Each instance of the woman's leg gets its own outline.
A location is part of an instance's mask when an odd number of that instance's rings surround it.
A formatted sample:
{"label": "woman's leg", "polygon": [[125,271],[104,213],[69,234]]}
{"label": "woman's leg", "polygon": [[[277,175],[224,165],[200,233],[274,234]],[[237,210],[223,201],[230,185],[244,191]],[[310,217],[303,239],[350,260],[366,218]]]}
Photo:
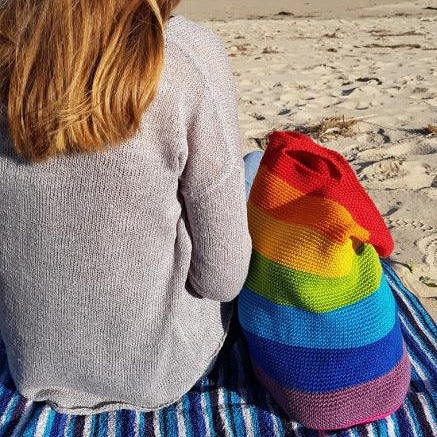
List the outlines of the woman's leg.
{"label": "woman's leg", "polygon": [[244,157],[245,176],[246,199],[248,199],[251,187],[256,174],[260,164],[261,159],[263,155],[263,151],[258,150],[247,153]]}

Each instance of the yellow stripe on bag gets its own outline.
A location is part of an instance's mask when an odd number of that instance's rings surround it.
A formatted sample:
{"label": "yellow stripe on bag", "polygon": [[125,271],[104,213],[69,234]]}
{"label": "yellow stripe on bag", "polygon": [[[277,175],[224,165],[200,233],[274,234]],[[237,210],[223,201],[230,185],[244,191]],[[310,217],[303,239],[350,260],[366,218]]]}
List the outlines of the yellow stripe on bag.
{"label": "yellow stripe on bag", "polygon": [[319,231],[308,227],[285,223],[270,216],[252,204],[248,202],[248,216],[249,228],[252,239],[253,249],[260,253],[267,258],[282,265],[309,273],[316,274],[323,277],[338,278],[348,274],[352,268],[352,263],[357,249],[362,243],[356,240],[349,239],[343,244],[336,243]]}

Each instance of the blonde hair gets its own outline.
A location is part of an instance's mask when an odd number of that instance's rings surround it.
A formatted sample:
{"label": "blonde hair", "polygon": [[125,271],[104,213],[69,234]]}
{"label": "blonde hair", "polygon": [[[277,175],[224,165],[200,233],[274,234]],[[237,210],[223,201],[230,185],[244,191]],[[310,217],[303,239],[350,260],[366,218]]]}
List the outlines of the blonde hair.
{"label": "blonde hair", "polygon": [[0,3],[0,103],[6,107],[10,135],[17,154],[31,161],[43,161],[52,156],[75,151],[85,153],[103,149],[110,143],[116,144],[132,136],[139,127],[142,113],[148,108],[155,96],[163,66],[164,52],[164,26],[174,8],[181,0],[7,0]]}

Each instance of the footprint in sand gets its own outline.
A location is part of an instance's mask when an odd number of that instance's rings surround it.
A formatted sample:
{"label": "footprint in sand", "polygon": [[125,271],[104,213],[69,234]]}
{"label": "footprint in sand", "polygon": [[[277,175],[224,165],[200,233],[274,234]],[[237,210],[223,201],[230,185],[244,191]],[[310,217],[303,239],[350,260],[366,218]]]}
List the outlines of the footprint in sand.
{"label": "footprint in sand", "polygon": [[383,182],[387,181],[388,179],[397,178],[401,176],[405,176],[407,174],[403,168],[402,169],[403,164],[402,160],[389,158],[384,160],[374,162],[370,162],[364,163],[358,171],[360,179],[365,180],[370,182],[374,181]]}
{"label": "footprint in sand", "polygon": [[[415,230],[420,230],[418,231],[427,232],[433,231],[436,229],[432,225],[425,223],[420,220],[415,220],[402,218],[392,219],[388,217],[386,220],[390,228],[409,227]],[[417,240],[420,241],[424,240],[430,237],[426,237],[425,239]],[[436,240],[437,243],[437,237],[433,236]]]}
{"label": "footprint in sand", "polygon": [[386,148],[384,152],[388,155],[397,156],[410,155],[416,155],[420,156],[433,154],[437,152],[437,145],[435,146],[428,143],[421,143],[417,144],[407,143],[402,143]]}
{"label": "footprint in sand", "polygon": [[391,157],[384,159],[382,158],[378,161],[373,160],[359,165],[357,172],[359,180],[364,183],[367,188],[390,189],[404,188],[407,187],[410,189],[421,189],[430,187],[434,177],[429,170],[426,163],[421,160],[407,160],[402,157]]}
{"label": "footprint in sand", "polygon": [[415,243],[420,250],[423,254],[425,263],[431,266],[437,267],[437,237],[435,234],[421,239],[416,242]]}

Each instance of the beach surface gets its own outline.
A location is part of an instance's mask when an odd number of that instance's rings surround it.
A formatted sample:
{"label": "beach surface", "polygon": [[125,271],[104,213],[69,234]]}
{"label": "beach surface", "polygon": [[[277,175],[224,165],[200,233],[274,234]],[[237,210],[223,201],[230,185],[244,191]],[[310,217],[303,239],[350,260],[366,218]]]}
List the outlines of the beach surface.
{"label": "beach surface", "polygon": [[[275,0],[271,1],[261,0],[249,0],[241,2],[237,2],[234,0],[182,0],[177,12],[198,21],[203,20],[219,20],[254,19],[266,17],[283,12],[289,13],[297,17],[312,17],[335,18],[356,17],[366,14],[379,14],[378,10],[369,10],[377,6],[388,7],[393,4],[404,3],[404,9],[407,3],[413,3],[406,0],[402,1],[390,0],[326,0],[322,1],[310,0]],[[432,1],[427,2],[431,5]]]}
{"label": "beach surface", "polygon": [[265,135],[274,129],[306,130],[320,143],[343,154],[355,170],[359,179],[376,204],[395,240],[395,249],[389,260],[402,279],[421,301],[430,314],[437,320],[437,24],[437,6],[435,2],[420,0],[415,2],[359,1],[350,2],[337,0],[297,2],[289,0],[240,2],[184,1],[178,12],[211,28],[220,36],[227,48],[239,92],[239,109],[244,152],[265,147]]}

